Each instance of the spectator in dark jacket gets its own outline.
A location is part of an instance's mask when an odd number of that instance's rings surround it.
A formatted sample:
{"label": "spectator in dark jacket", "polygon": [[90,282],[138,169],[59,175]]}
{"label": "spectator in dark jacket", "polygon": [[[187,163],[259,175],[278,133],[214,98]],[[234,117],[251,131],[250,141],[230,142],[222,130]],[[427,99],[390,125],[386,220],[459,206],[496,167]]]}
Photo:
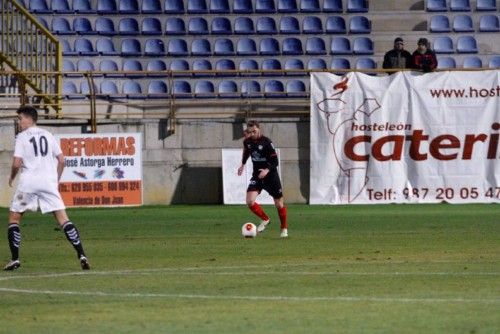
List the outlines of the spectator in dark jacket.
{"label": "spectator in dark jacket", "polygon": [[[397,37],[394,41],[394,48],[385,53],[384,57],[383,66],[384,69],[398,69],[411,68],[412,60],[412,55],[408,51],[404,49],[404,42],[401,37]],[[396,73],[391,71],[386,73],[390,74]]]}
{"label": "spectator in dark jacket", "polygon": [[435,54],[430,48],[429,41],[425,38],[419,38],[417,45],[417,49],[413,52],[412,57],[412,67],[417,70],[420,70],[424,72],[432,72],[437,66],[437,59]]}

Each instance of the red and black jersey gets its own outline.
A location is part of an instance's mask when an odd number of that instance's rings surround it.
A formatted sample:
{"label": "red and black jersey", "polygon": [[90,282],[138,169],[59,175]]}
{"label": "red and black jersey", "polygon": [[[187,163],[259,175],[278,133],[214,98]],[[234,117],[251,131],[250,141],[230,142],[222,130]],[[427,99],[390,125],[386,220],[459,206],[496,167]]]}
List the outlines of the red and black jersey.
{"label": "red and black jersey", "polygon": [[425,72],[429,72],[434,70],[437,66],[437,60],[436,56],[434,52],[430,50],[428,50],[423,54],[421,54],[417,49],[412,55],[412,67],[415,69],[421,70]]}
{"label": "red and black jersey", "polygon": [[278,159],[276,151],[270,139],[264,136],[262,136],[256,140],[249,138],[245,139],[243,142],[244,147],[242,159],[242,164],[245,164],[249,157],[251,157],[253,164],[253,174],[256,175],[259,173],[259,169],[269,169],[270,172],[277,171],[278,163]]}

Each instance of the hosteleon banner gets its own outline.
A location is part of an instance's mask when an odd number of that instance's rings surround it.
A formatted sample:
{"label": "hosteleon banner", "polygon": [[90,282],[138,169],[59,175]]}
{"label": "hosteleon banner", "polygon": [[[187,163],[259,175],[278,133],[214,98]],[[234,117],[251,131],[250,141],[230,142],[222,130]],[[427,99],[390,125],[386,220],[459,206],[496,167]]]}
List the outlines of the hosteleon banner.
{"label": "hosteleon banner", "polygon": [[142,205],[142,160],[141,133],[103,133],[101,134],[60,134],[55,136],[59,141],[65,160],[65,167],[59,185],[59,189],[67,207],[95,206],[125,206]]}
{"label": "hosteleon banner", "polygon": [[350,72],[343,76],[326,73],[315,73],[311,75],[311,89],[310,204],[434,203],[438,202],[461,203],[500,203],[500,71],[475,71],[471,72],[437,72],[425,74],[410,72],[400,72],[386,77],[376,77],[357,72]]}

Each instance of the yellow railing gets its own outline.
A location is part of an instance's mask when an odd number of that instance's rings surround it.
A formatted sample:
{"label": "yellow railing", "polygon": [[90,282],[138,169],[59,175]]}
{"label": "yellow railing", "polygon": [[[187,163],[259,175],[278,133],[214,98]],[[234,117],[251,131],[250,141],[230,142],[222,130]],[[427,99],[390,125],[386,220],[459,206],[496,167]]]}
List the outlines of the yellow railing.
{"label": "yellow railing", "polygon": [[[58,40],[23,7],[14,0],[1,0],[0,35],[0,63],[5,71],[5,64],[18,75],[9,77],[19,90],[21,105],[28,103],[54,109],[57,117],[61,117],[61,103],[62,77],[60,73],[62,66],[62,51]],[[30,101],[31,96],[38,97]]]}

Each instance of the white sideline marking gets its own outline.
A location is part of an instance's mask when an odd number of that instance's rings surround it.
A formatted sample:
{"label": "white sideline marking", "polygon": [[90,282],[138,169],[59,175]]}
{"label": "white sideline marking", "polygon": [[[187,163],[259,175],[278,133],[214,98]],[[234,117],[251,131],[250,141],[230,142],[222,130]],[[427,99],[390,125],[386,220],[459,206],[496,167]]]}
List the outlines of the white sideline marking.
{"label": "white sideline marking", "polygon": [[95,296],[110,297],[145,298],[160,298],[183,299],[229,300],[275,301],[296,301],[300,302],[311,301],[334,301],[357,302],[390,302],[413,303],[500,303],[500,299],[477,299],[455,298],[410,298],[354,296],[345,296],[329,297],[325,296],[313,297],[277,296],[249,296],[229,295],[225,296],[219,295],[189,294],[174,294],[152,293],[113,293],[97,291],[93,292],[41,290],[6,288],[0,288],[0,291],[5,292],[32,294],[55,295]]}

